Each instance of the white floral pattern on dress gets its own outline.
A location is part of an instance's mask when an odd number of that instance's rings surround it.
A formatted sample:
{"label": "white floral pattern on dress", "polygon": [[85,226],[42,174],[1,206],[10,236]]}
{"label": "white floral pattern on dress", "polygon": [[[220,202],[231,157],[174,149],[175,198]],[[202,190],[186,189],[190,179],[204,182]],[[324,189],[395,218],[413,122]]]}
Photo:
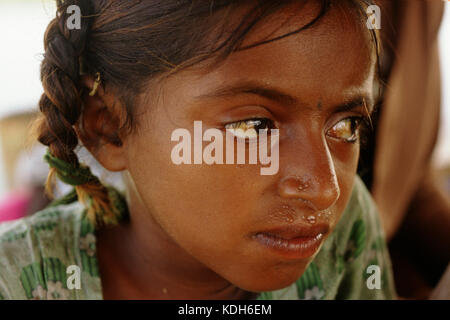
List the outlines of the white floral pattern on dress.
{"label": "white floral pattern on dress", "polygon": [[91,233],[88,233],[87,235],[81,238],[80,239],[80,248],[81,250],[85,250],[89,257],[90,256],[94,256],[95,252],[95,246],[96,240],[95,236]]}
{"label": "white floral pattern on dress", "polygon": [[34,290],[32,292],[33,300],[42,300],[46,298],[47,296],[47,292],[41,285],[37,285],[39,286]]}
{"label": "white floral pattern on dress", "polygon": [[63,288],[62,283],[59,281],[55,283],[56,282],[49,281],[47,284],[48,289],[47,294],[47,299],[50,300],[68,300],[70,297],[70,293],[68,289]]}
{"label": "white floral pattern on dress", "polygon": [[304,295],[304,300],[319,300],[324,296],[324,292],[317,286],[314,286],[313,288],[305,290]]}

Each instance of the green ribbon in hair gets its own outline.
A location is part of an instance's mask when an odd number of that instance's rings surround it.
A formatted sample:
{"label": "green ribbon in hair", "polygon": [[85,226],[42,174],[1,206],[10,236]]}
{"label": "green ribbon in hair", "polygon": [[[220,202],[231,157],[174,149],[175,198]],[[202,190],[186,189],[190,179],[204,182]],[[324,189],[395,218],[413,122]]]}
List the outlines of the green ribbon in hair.
{"label": "green ribbon in hair", "polygon": [[[75,187],[81,185],[91,182],[96,181],[100,183],[99,179],[93,175],[88,167],[81,164],[77,167],[65,161],[55,157],[51,154],[48,148],[44,158],[51,168],[55,168],[59,179],[65,183]],[[111,200],[113,216],[108,218],[102,211],[94,213],[96,216],[90,218],[95,218],[99,221],[92,221],[97,228],[98,224],[95,222],[101,222],[101,224],[114,225],[122,221],[129,219],[129,214],[127,202],[125,196],[113,187],[109,186],[106,186],[110,202]],[[59,205],[69,204],[78,200],[78,195],[74,187],[71,192],[59,199],[54,200],[49,206],[51,207]],[[88,196],[90,201],[93,199]],[[88,214],[86,210],[84,214]]]}
{"label": "green ribbon in hair", "polygon": [[48,148],[43,160],[47,162],[51,168],[55,168],[58,176],[61,181],[69,185],[76,186],[86,184],[93,181],[98,180],[91,172],[90,168],[81,164],[77,167],[67,162],[56,157],[51,154]]}

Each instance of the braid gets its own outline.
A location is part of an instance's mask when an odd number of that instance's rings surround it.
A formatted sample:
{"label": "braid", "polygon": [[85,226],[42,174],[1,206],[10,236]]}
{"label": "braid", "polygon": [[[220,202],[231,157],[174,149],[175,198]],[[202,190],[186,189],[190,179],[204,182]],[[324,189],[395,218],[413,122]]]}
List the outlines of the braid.
{"label": "braid", "polygon": [[[92,9],[91,2],[83,0],[67,1],[58,0],[57,5],[57,17],[51,21],[46,31],[44,39],[45,54],[41,66],[41,79],[44,91],[39,102],[41,116],[37,121],[36,128],[39,142],[49,147],[50,151],[53,156],[70,164],[77,169],[81,165],[74,150],[78,145],[78,137],[73,126],[79,120],[82,110],[82,89],[80,89],[80,64],[85,46],[87,35],[90,29]],[[78,198],[88,209],[88,218],[95,224],[114,220],[113,208],[108,195],[108,189],[101,183],[99,179],[95,178],[86,183],[75,187]],[[82,21],[80,30],[68,30],[66,23],[68,17],[67,10],[68,5],[78,5],[85,16]],[[55,169],[51,168],[46,184],[46,189],[51,197],[51,192]]]}

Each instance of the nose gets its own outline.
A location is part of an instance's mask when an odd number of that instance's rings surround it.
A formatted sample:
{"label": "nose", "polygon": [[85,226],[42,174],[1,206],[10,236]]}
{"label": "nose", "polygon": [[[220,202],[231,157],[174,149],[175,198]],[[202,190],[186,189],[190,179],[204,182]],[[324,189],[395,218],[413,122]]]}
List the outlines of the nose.
{"label": "nose", "polygon": [[315,211],[322,211],[334,206],[340,195],[340,190],[334,165],[333,160],[326,145],[320,148],[315,148],[312,152],[308,152],[299,157],[297,155],[287,171],[281,178],[278,184],[278,192],[281,197],[287,199],[297,199],[302,200],[308,206]]}

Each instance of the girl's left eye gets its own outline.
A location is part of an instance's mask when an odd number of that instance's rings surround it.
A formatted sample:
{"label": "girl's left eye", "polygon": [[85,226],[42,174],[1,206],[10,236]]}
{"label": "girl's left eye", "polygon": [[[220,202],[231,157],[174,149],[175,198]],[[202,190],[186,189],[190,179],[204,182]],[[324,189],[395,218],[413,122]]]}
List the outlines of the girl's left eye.
{"label": "girl's left eye", "polygon": [[359,129],[363,119],[363,117],[349,117],[338,122],[327,132],[327,136],[337,139],[342,140],[348,143],[353,143],[357,141],[359,137]]}
{"label": "girl's left eye", "polygon": [[251,119],[239,121],[232,123],[226,124],[225,127],[226,129],[231,131],[235,136],[242,138],[256,138],[259,134],[259,130],[267,130],[276,128],[273,121],[267,118],[259,118],[257,119]]}

